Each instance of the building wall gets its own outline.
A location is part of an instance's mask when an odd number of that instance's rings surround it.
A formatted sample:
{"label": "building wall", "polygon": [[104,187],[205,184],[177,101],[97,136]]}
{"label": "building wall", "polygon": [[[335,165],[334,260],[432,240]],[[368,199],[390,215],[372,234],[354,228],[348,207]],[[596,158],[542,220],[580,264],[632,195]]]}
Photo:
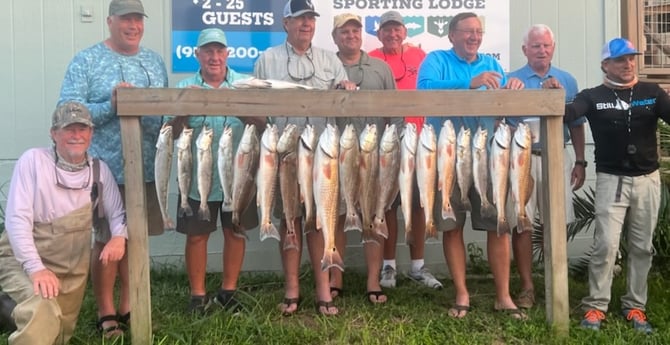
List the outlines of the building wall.
{"label": "building wall", "polygon": [[[3,133],[0,137],[0,185],[9,181],[15,160],[28,147],[49,145],[48,134],[50,115],[55,106],[66,66],[76,52],[107,37],[106,17],[109,0],[9,0],[0,3],[0,32],[6,32],[0,38],[0,46],[5,47],[5,53],[0,55],[0,75],[4,82],[0,84],[0,102],[3,106]],[[531,24],[544,23],[552,27],[556,35],[557,45],[554,61],[556,65],[573,73],[581,87],[591,87],[600,83],[602,76],[599,66],[601,45],[608,39],[620,35],[620,0],[511,0],[510,48],[512,55],[510,68],[515,69],[526,63],[521,50],[523,33]],[[143,45],[162,53],[170,71],[170,42],[171,0],[143,0],[148,16],[146,20]],[[244,270],[281,270],[277,244],[271,240],[260,243],[256,229],[250,233]],[[184,236],[171,232],[150,239],[152,258],[158,262],[174,262],[182,259]],[[350,245],[346,258],[349,265],[360,266],[364,262],[358,234],[350,234],[348,238]],[[426,245],[426,263],[438,269],[445,269],[440,241]],[[209,243],[211,270],[220,270],[221,235],[217,232]],[[590,234],[585,234],[569,244],[570,257],[580,256],[590,244]],[[480,248],[485,248],[485,234],[466,230],[466,243],[475,242]],[[398,250],[399,265],[404,268],[409,260],[408,251],[403,243]],[[186,75],[171,74],[169,79],[171,87]],[[595,173],[591,166],[587,171],[588,183],[593,183]],[[316,25],[331,25],[330,18],[320,18]],[[587,149],[587,157],[592,161],[592,144]],[[171,195],[173,209],[177,195]],[[4,195],[0,193],[0,201],[4,205]],[[587,142],[592,142],[588,130]]]}

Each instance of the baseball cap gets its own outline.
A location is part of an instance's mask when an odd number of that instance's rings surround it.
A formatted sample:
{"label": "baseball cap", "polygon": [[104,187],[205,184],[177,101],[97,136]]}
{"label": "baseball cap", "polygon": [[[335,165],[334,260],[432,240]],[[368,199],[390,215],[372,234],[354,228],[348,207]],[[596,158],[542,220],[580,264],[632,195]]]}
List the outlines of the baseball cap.
{"label": "baseball cap", "polygon": [[69,101],[62,104],[56,108],[52,116],[52,128],[56,128],[61,129],[71,124],[80,123],[92,127],[94,127],[90,113],[86,106],[76,101]]}
{"label": "baseball cap", "polygon": [[142,2],[139,0],[111,0],[109,7],[109,16],[115,15],[120,16],[132,13],[137,13],[147,17]]}
{"label": "baseball cap", "polygon": [[320,16],[315,10],[312,0],[289,0],[286,4],[284,8],[284,18],[293,17],[297,17],[307,13],[312,13],[316,16]]}
{"label": "baseball cap", "polygon": [[399,12],[391,10],[386,12],[381,15],[380,20],[379,26],[380,28],[384,26],[386,24],[390,22],[395,22],[399,24],[404,25],[403,17],[402,16]]}
{"label": "baseball cap", "polygon": [[218,43],[224,45],[222,46],[227,46],[227,42],[225,34],[221,29],[217,28],[209,28],[201,31],[198,37],[197,43],[197,47],[201,47],[207,44],[212,43]]}
{"label": "baseball cap", "polygon": [[350,21],[355,21],[358,26],[362,28],[362,21],[360,16],[350,13],[343,13],[334,17],[333,22],[333,31],[343,26]]}
{"label": "baseball cap", "polygon": [[631,42],[626,39],[622,38],[615,38],[607,42],[603,47],[601,55],[603,60],[617,58],[626,55],[640,55],[641,53],[635,48]]}

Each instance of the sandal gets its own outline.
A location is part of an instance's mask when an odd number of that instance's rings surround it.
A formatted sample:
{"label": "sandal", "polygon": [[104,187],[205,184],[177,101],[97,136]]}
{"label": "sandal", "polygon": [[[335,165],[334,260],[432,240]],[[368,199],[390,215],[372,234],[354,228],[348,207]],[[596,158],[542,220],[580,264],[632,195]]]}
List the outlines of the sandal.
{"label": "sandal", "polygon": [[316,302],[316,312],[323,316],[333,316],[337,315],[339,311],[337,311],[333,313],[329,312],[331,308],[336,308],[336,307],[331,299],[331,301],[324,301],[321,300]]}
{"label": "sandal", "polygon": [[[285,307],[282,311],[282,315],[285,316],[291,316],[296,313],[299,307],[300,303],[300,299],[299,297],[293,298],[287,298],[285,297],[280,305],[280,309],[283,304]],[[297,305],[296,306],[295,310],[294,310],[290,312],[285,311],[293,304]]]}
{"label": "sandal", "polygon": [[528,316],[521,309],[517,308],[502,308],[500,309],[494,309],[495,311],[496,312],[509,317],[510,319],[523,321],[528,319]]}
{"label": "sandal", "polygon": [[[99,318],[96,324],[96,329],[101,332],[104,338],[108,339],[119,336],[122,336],[124,333],[117,319],[117,315],[106,315]],[[103,327],[103,323],[113,321],[117,324],[107,327]]]}
{"label": "sandal", "polygon": [[128,312],[124,314],[117,314],[117,320],[121,327],[125,328],[126,330],[130,328],[130,312]]}
{"label": "sandal", "polygon": [[[368,302],[373,305],[383,304],[387,302],[388,299],[381,301],[380,300],[381,297],[388,297],[383,293],[384,292],[380,290],[378,291],[367,291],[366,295],[367,299]],[[370,297],[375,296],[374,300]]]}
{"label": "sandal", "polygon": [[471,308],[470,306],[456,304],[454,305],[448,309],[448,315],[453,318],[460,319],[464,318],[470,312]]}

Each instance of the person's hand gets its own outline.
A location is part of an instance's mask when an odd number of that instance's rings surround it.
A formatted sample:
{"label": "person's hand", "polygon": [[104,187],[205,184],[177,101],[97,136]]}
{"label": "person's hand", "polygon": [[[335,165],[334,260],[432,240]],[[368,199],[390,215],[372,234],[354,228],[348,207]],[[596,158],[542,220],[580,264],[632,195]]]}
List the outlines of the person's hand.
{"label": "person's hand", "polygon": [[50,299],[58,296],[60,288],[60,281],[58,277],[51,271],[47,269],[43,269],[34,273],[30,275],[30,279],[31,279],[33,283],[33,287],[35,295],[41,295],[43,298]]}
{"label": "person's hand", "polygon": [[126,82],[121,82],[114,86],[112,90],[111,101],[111,108],[113,112],[116,112],[117,106],[117,89],[122,88],[131,88],[135,86],[130,83]]}
{"label": "person's hand", "polygon": [[118,261],[122,259],[125,253],[125,249],[126,239],[121,236],[113,236],[110,240],[103,248],[99,257],[99,259],[103,265],[107,265],[110,261],[114,262]]}
{"label": "person's hand", "polygon": [[520,90],[525,88],[525,86],[523,82],[520,79],[516,78],[509,78],[504,88],[507,89],[516,90]]}
{"label": "person's hand", "polygon": [[356,84],[355,83],[348,80],[343,80],[339,82],[336,87],[338,89],[352,90],[356,90],[357,88]]}
{"label": "person's hand", "polygon": [[549,89],[562,89],[563,87],[557,78],[551,77],[541,82],[543,83],[541,83],[542,88]]}
{"label": "person's hand", "polygon": [[585,179],[585,168],[583,165],[579,164],[575,164],[572,170],[571,177],[571,182],[572,190],[574,191],[578,190],[583,186]]}
{"label": "person's hand", "polygon": [[500,88],[500,81],[502,77],[499,73],[495,72],[483,72],[472,79],[470,83],[470,89],[477,89],[484,85],[488,89],[496,89]]}

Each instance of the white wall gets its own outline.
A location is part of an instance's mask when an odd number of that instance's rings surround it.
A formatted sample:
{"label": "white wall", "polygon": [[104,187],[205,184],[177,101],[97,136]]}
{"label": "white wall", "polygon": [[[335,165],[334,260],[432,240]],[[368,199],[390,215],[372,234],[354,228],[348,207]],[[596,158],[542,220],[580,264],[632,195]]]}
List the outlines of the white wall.
{"label": "white wall", "polygon": [[[2,106],[3,133],[0,137],[0,184],[10,179],[14,161],[28,147],[49,145],[48,132],[50,116],[57,100],[61,82],[67,64],[76,52],[107,37],[106,22],[108,0],[7,0],[0,2],[0,33],[0,46],[5,48],[0,58],[0,102]],[[522,36],[529,26],[536,23],[546,23],[554,29],[558,41],[554,61],[556,65],[573,73],[581,88],[600,84],[599,54],[601,46],[608,39],[620,34],[619,0],[512,0],[511,5],[511,69],[524,65],[525,59],[521,52]],[[170,71],[170,0],[143,0],[149,17],[145,23],[144,45],[163,54]],[[279,270],[280,266],[276,244],[270,240],[259,244],[257,230],[250,234],[244,269],[250,270]],[[184,236],[171,232],[151,239],[151,254],[156,261],[181,260]],[[426,250],[426,262],[439,270],[445,268],[440,243],[429,243]],[[220,269],[221,236],[217,232],[209,243],[211,269]],[[352,247],[347,253],[347,264],[362,265],[363,261],[357,236],[352,234],[349,238]],[[589,234],[569,245],[570,256],[579,256],[589,244]],[[467,231],[466,242],[476,242],[481,248],[485,248],[484,233]],[[408,252],[402,244],[398,251],[398,260],[401,265],[408,262]],[[186,75],[172,74],[169,81],[171,86]],[[330,18],[320,18],[316,25],[331,25]],[[593,181],[595,174],[591,166],[587,171],[589,182]],[[587,148],[587,157],[592,157],[592,148]],[[85,12],[92,16],[81,16]]]}

